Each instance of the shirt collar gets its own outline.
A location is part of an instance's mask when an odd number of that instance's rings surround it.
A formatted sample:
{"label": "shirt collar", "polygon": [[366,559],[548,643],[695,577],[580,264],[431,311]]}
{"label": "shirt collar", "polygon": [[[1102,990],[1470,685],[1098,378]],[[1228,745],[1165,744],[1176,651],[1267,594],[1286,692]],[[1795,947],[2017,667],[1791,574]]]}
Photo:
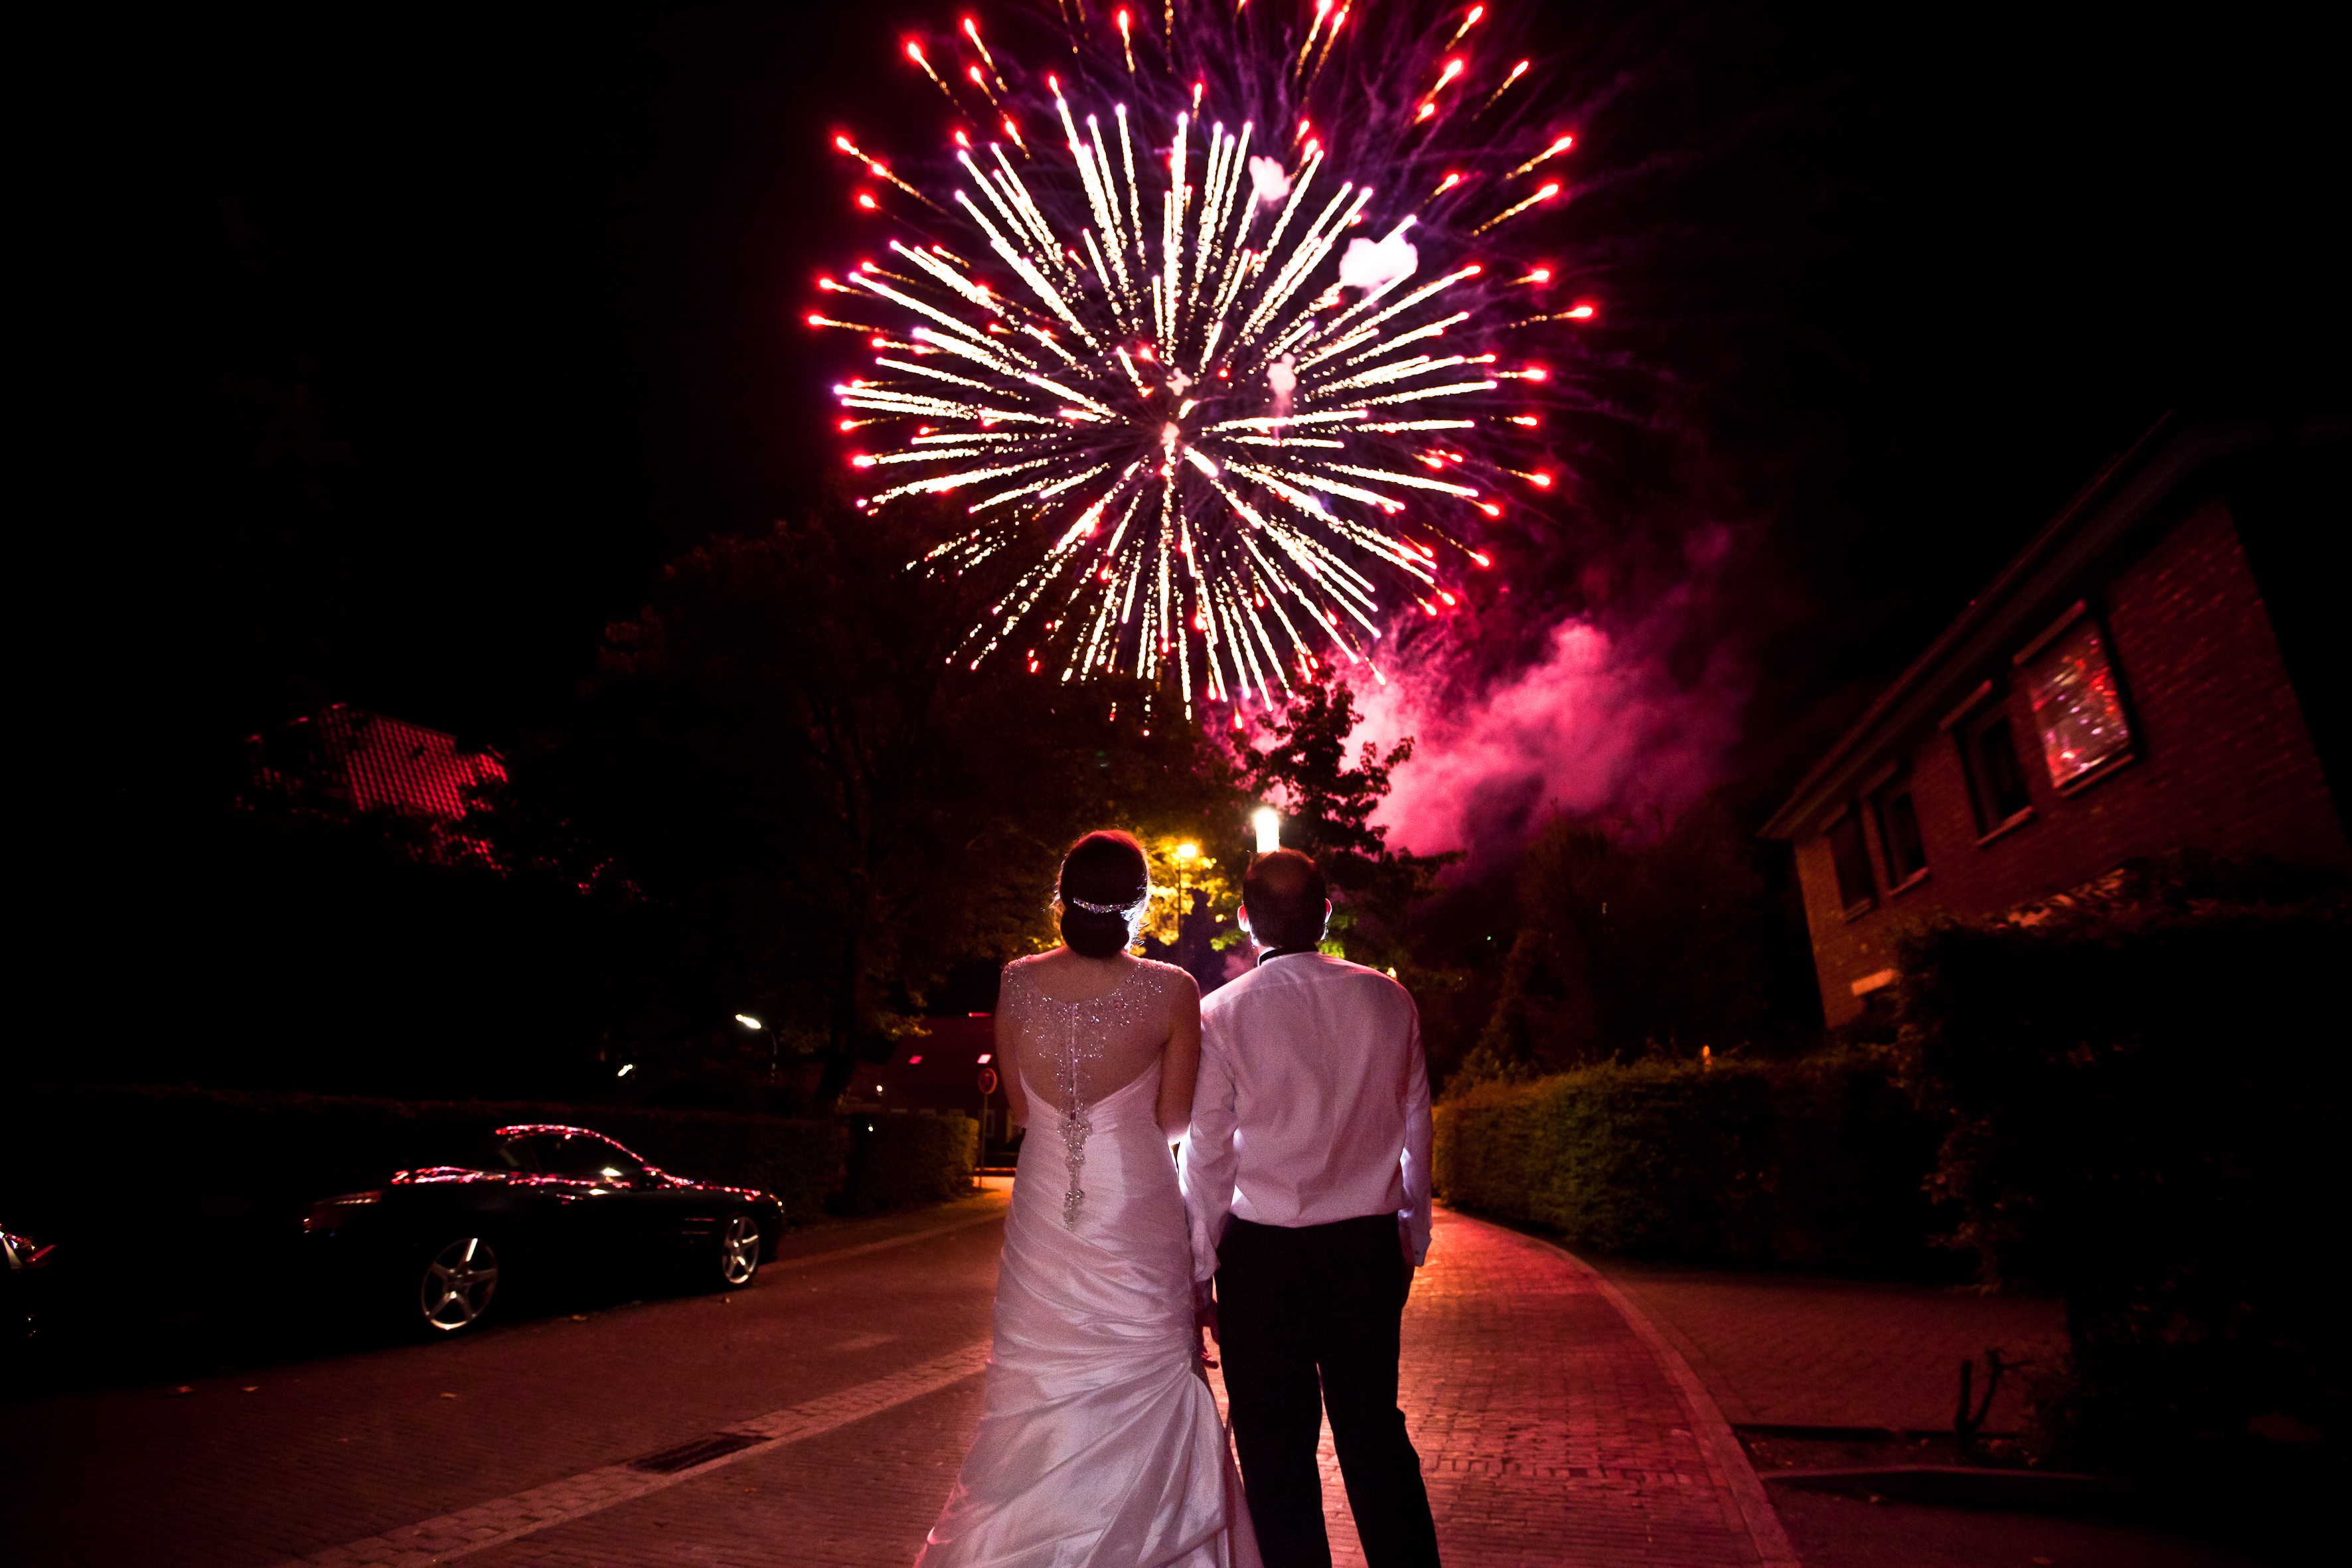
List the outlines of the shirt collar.
{"label": "shirt collar", "polygon": [[1319,947],[1307,945],[1306,946],[1280,947],[1265,951],[1259,956],[1257,963],[1261,966],[1274,960],[1291,956],[1314,954],[1319,952]]}

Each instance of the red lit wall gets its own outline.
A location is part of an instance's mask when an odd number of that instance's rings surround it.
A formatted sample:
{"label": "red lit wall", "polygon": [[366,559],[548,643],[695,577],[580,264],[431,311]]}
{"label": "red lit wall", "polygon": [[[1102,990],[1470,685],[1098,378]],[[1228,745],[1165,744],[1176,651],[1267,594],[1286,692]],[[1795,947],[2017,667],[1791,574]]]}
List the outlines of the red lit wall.
{"label": "red lit wall", "polygon": [[1886,856],[1870,813],[1863,814],[1874,880],[1874,906],[1850,921],[1841,908],[1827,837],[1818,833],[1797,843],[1797,859],[1827,1017],[1833,1026],[1859,1015],[1865,1004],[1853,986],[1891,967],[1890,937],[1899,926],[1934,913],[1984,917],[2082,886],[2135,857],[2192,848],[2221,855],[2342,863],[2351,857],[2269,621],[2224,500],[2207,500],[2110,580],[2083,584],[2103,610],[2109,653],[2133,718],[2135,760],[2062,796],[2050,783],[2022,688],[2006,696],[2033,818],[1980,845],[1956,742],[1949,732],[1912,735],[1885,757],[1907,756],[1928,870],[1925,879],[1890,896]]}

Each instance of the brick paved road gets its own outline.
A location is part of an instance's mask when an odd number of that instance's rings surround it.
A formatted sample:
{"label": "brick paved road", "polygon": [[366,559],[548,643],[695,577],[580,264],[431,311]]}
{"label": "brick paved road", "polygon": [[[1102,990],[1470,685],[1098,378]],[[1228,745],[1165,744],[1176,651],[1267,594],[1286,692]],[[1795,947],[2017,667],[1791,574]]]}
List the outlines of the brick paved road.
{"label": "brick paved road", "polygon": [[[185,1397],[157,1387],[68,1394],[11,1409],[0,1447],[21,1562],[261,1567],[277,1563],[534,1564],[854,1564],[904,1568],[936,1513],[980,1414],[976,1351],[986,1336],[1003,1194],[939,1211],[796,1238],[784,1264],[734,1298],[691,1297],[510,1326],[460,1343],[387,1349],[196,1383]],[[1538,1563],[1792,1564],[1755,1479],[1691,1376],[1599,1275],[1542,1242],[1444,1214],[1406,1321],[1405,1401],[1453,1568]],[[673,1476],[627,1469],[623,1461],[722,1431],[761,1441]],[[1333,1475],[1329,1494],[1342,1560],[1360,1561]]]}
{"label": "brick paved road", "polygon": [[[1987,1347],[2000,1347],[2005,1359],[2032,1358],[2045,1366],[2066,1344],[2063,1309],[2056,1301],[2010,1295],[1983,1297],[1964,1289],[1681,1269],[1608,1263],[1601,1269],[1681,1352],[1729,1422],[1950,1429],[1960,1360],[1975,1358],[1979,1394]],[[2019,1380],[2005,1380],[1987,1419],[1987,1432],[2015,1431],[2024,1418]]]}
{"label": "brick paved road", "polygon": [[[880,1378],[985,1339],[1003,1205],[1001,1193],[940,1210],[792,1237],[780,1262],[743,1293],[659,1300],[496,1327],[457,1343],[398,1346],[193,1381],[184,1397],[162,1385],[61,1394],[0,1411],[0,1473],[12,1560],[22,1564],[262,1565],[332,1548],[573,1477]],[[840,1249],[912,1236],[921,1238],[850,1257]],[[794,1265],[795,1256],[829,1248],[825,1261]],[[763,1562],[824,1561],[785,1554]]]}

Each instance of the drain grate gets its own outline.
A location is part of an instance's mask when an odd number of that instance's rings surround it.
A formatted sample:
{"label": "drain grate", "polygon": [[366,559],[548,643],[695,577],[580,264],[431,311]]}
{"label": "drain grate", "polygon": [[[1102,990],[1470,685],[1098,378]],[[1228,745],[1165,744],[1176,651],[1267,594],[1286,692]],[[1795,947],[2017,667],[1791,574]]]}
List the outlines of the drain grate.
{"label": "drain grate", "polygon": [[722,1432],[627,1461],[627,1468],[643,1472],[673,1474],[769,1440],[756,1434]]}

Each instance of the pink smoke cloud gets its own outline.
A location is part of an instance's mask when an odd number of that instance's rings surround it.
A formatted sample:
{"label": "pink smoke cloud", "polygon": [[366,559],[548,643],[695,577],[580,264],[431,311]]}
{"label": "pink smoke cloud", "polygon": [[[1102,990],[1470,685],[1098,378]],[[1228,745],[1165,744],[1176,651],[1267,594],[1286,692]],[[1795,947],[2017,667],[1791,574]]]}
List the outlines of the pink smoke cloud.
{"label": "pink smoke cloud", "polygon": [[1549,813],[1656,806],[1670,812],[1696,798],[1722,775],[1724,757],[1737,739],[1747,674],[1726,654],[1711,659],[1695,682],[1678,682],[1669,674],[1665,646],[1692,606],[1688,595],[1675,593],[1634,626],[1612,631],[1587,618],[1569,618],[1552,627],[1533,662],[1476,680],[1458,670],[1464,654],[1433,653],[1388,672],[1390,684],[1355,681],[1361,721],[1353,738],[1388,747],[1405,735],[1416,738],[1416,755],[1395,771],[1390,795],[1372,820],[1389,826],[1391,844],[1425,853],[1514,844]]}

